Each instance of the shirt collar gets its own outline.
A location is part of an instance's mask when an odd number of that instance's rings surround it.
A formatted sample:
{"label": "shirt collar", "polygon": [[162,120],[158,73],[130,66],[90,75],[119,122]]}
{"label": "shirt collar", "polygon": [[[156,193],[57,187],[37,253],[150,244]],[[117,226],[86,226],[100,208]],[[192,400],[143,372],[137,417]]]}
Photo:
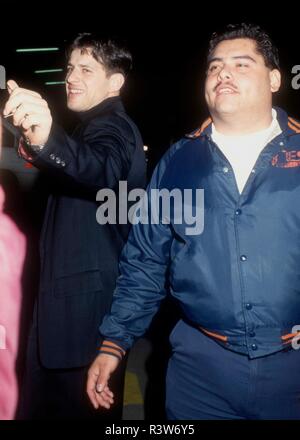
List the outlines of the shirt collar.
{"label": "shirt collar", "polygon": [[[282,132],[283,133],[287,135],[294,135],[296,131],[291,130],[289,118],[290,119],[285,111],[279,107],[276,106],[272,109],[276,111],[277,120],[280,128]],[[211,117],[208,117],[204,122],[201,126],[201,127],[186,135],[187,138],[191,138],[192,139],[197,138],[200,136],[206,136],[210,137],[212,132],[212,125],[213,125]],[[300,123],[299,125],[299,131],[300,129]]]}
{"label": "shirt collar", "polygon": [[275,108],[272,108],[272,121],[268,127],[262,130],[261,130],[247,134],[231,136],[229,135],[225,135],[222,133],[218,132],[213,122],[212,121],[211,133],[213,137],[217,139],[226,141],[231,139],[232,140],[237,139],[235,140],[251,139],[251,138],[255,139],[259,138],[270,140],[279,135],[282,131],[277,119],[277,112]]}

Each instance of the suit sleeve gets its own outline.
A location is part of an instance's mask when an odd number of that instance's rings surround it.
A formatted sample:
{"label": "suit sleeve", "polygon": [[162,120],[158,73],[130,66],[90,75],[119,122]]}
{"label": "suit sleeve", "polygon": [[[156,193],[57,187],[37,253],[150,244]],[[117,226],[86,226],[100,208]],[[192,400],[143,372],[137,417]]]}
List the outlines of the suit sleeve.
{"label": "suit sleeve", "polygon": [[130,166],[132,154],[135,147],[134,141],[130,142],[123,134],[116,124],[104,123],[98,126],[95,124],[90,124],[86,130],[82,139],[77,140],[67,135],[65,131],[57,125],[53,125],[49,138],[43,149],[38,154],[31,151],[27,151],[27,156],[24,149],[20,151],[22,156],[39,168],[51,170],[53,174],[64,176],[81,185],[92,190],[97,190],[104,187],[113,188],[118,184],[119,180],[126,179]]}

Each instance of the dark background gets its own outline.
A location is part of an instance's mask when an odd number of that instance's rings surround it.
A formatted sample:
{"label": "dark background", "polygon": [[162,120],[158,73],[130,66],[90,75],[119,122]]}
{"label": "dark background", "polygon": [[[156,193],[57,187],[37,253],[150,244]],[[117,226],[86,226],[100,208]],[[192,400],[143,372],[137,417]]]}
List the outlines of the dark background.
{"label": "dark background", "polygon": [[[71,130],[74,120],[69,112],[65,110],[64,86],[44,86],[45,81],[63,80],[64,74],[56,73],[40,75],[34,74],[34,69],[65,68],[64,45],[79,32],[95,32],[99,35],[108,35],[125,41],[133,53],[134,61],[134,68],[123,91],[124,102],[129,113],[134,118],[141,130],[145,144],[149,146],[149,167],[152,168],[163,153],[173,141],[200,125],[207,115],[207,111],[203,98],[203,84],[205,65],[205,58],[209,36],[212,32],[225,23],[246,22],[258,23],[271,34],[280,51],[282,72],[284,81],[275,103],[287,109],[291,116],[297,117],[300,92],[291,88],[292,66],[300,63],[299,43],[300,39],[300,16],[294,5],[286,4],[265,6],[246,3],[240,6],[211,4],[207,5],[190,2],[181,3],[180,7],[161,2],[160,6],[141,2],[136,6],[129,2],[125,3],[50,3],[46,1],[29,6],[8,4],[1,4],[3,26],[0,30],[0,62],[6,69],[7,77],[17,80],[21,86],[39,91],[48,101],[55,120]],[[16,54],[16,48],[45,47],[60,47],[60,52]],[[7,91],[1,91],[1,103],[6,99]]]}
{"label": "dark background", "polygon": [[[135,6],[129,2],[104,4],[86,2],[56,3],[44,1],[34,5],[2,4],[0,12],[1,21],[0,34],[0,64],[6,68],[7,78],[15,79],[20,86],[38,91],[48,102],[55,120],[71,131],[77,119],[65,109],[64,86],[45,86],[44,81],[60,81],[64,79],[64,73],[41,75],[33,74],[36,69],[65,68],[64,50],[65,44],[80,32],[94,32],[101,36],[110,36],[125,41],[132,52],[134,60],[133,69],[123,91],[124,105],[141,130],[145,144],[149,147],[148,156],[149,174],[165,150],[175,141],[188,132],[198,127],[208,115],[203,96],[203,86],[207,45],[211,33],[226,23],[250,22],[259,24],[269,32],[279,49],[283,82],[281,90],[275,98],[274,103],[284,108],[293,117],[300,117],[300,90],[293,90],[291,85],[293,65],[300,65],[300,16],[294,4],[284,3],[267,5],[251,3],[229,4],[182,2],[178,5],[163,3],[140,3]],[[24,274],[24,299],[21,332],[21,349],[19,357],[19,367],[20,379],[24,364],[24,354],[33,301],[37,290],[39,263],[37,249],[38,239],[49,183],[40,178],[35,188],[30,192],[23,191],[7,170],[0,176],[7,195],[6,211],[13,217],[28,238],[28,250]],[[177,311],[167,302],[155,320],[149,335],[154,342],[154,351],[146,366],[152,385],[148,390],[146,404],[147,417],[162,416],[164,403],[164,378],[168,349],[167,341],[169,332],[177,317]],[[15,49],[28,47],[60,47],[60,52],[18,54]],[[0,90],[0,107],[7,98],[7,90]],[[3,144],[7,146],[13,143],[12,138],[5,132]]]}

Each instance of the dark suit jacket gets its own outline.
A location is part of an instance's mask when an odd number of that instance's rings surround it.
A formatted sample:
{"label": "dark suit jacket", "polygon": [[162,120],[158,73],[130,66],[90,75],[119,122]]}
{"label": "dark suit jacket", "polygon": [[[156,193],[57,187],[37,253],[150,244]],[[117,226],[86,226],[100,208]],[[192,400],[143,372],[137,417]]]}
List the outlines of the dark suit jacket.
{"label": "dark suit jacket", "polygon": [[48,140],[43,150],[34,156],[33,161],[35,165],[50,172],[53,185],[53,191],[49,198],[41,238],[41,268],[40,289],[36,311],[38,330],[40,358],[43,365],[49,368],[70,368],[88,365],[95,357],[100,339],[98,329],[104,315],[109,311],[118,271],[118,258],[129,231],[129,225],[99,225],[96,219],[96,212],[100,205],[96,200],[96,192],[102,188],[118,189],[119,180],[128,180],[128,190],[138,187],[144,187],[146,182],[146,166],[142,139],[136,126],[126,114],[119,96],[107,99],[89,111],[79,114],[82,121],[70,138],[60,127],[53,126]]}

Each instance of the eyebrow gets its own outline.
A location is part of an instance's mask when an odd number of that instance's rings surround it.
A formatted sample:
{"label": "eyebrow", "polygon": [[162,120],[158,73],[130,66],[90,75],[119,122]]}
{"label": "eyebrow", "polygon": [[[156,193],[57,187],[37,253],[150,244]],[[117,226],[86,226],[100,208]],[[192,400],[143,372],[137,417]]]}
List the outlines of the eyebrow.
{"label": "eyebrow", "polygon": [[[89,65],[84,64],[80,64],[77,66],[84,68],[88,68],[92,70],[93,70],[93,67]],[[73,67],[75,67],[75,65],[71,63],[68,63],[68,66]]]}
{"label": "eyebrow", "polygon": [[[246,59],[255,63],[257,63],[255,59],[248,55],[240,55],[236,56],[230,58],[237,60],[235,59]],[[223,58],[217,57],[213,57],[208,60],[208,65],[212,63],[213,62],[217,61],[221,61],[221,62],[225,59]]]}

